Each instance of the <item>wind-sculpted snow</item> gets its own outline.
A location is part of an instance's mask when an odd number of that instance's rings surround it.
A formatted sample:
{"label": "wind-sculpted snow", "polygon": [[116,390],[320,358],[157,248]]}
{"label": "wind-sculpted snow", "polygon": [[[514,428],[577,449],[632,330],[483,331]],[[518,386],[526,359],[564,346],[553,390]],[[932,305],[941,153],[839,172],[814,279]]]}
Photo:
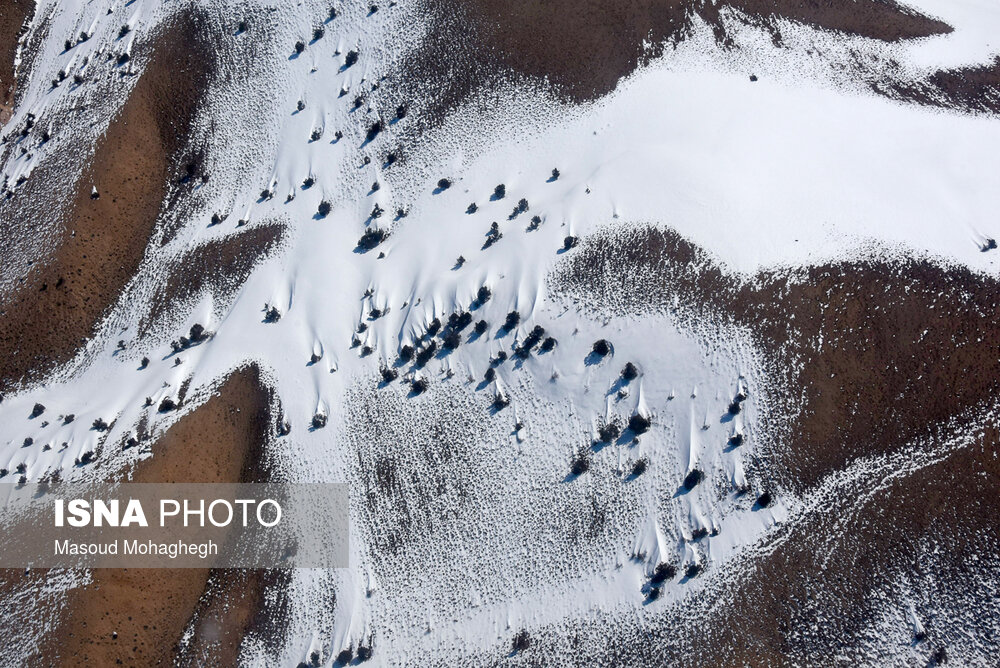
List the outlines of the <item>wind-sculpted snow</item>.
{"label": "wind-sculpted snow", "polygon": [[[816,662],[836,651],[868,663],[982,658],[993,623],[967,643],[956,630],[972,592],[947,574],[986,549],[962,531],[990,536],[989,514],[958,505],[991,492],[989,477],[972,484],[952,467],[992,476],[993,431],[977,428],[995,391],[995,248],[1000,135],[983,31],[1000,26],[1000,15],[971,2],[867,3],[854,14],[823,3],[549,3],[538,11],[491,2],[259,3],[39,2],[22,45],[16,108],[2,131],[4,300],[22,299],[3,313],[5,387],[0,409],[0,481],[113,478],[166,457],[154,447],[231,401],[222,382],[237,370],[255,367],[253,399],[233,406],[254,413],[248,435],[274,479],[351,484],[351,568],[294,572],[286,582],[263,574],[215,575],[188,588],[169,612],[171,633],[143,634],[145,661],[195,664],[208,658],[247,665],[401,665]],[[41,587],[33,575],[9,574],[2,626],[19,625],[11,661],[33,657],[52,628],[105,629],[83,604],[57,614],[23,594]],[[77,309],[48,303],[64,265],[76,273]],[[78,601],[91,576],[48,574],[46,584]],[[60,255],[83,232],[101,237],[100,251]],[[44,647],[69,666],[74,647],[57,632]],[[228,463],[225,447],[206,439],[206,467]],[[984,558],[974,575],[995,589],[996,571]],[[892,509],[940,507],[947,531],[930,514]],[[246,638],[214,641],[219,624]],[[131,656],[102,639],[109,659]],[[957,557],[933,556],[938,543]]]}

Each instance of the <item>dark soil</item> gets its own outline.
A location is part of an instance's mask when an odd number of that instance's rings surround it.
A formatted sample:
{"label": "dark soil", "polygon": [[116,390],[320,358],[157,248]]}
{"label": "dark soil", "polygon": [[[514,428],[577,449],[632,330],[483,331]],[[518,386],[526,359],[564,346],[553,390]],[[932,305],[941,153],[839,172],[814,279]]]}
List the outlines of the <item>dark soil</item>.
{"label": "dark soil", "polygon": [[[178,170],[177,157],[184,146],[196,109],[214,70],[207,39],[195,12],[183,12],[151,42],[137,47],[152,51],[151,61],[119,114],[112,122],[71,196],[73,205],[51,243],[54,249],[48,260],[26,266],[18,288],[0,297],[0,388],[7,389],[39,378],[54,366],[69,360],[136,272],[151,235],[169,181]],[[53,183],[50,192],[65,193],[65,184]],[[91,186],[96,186],[101,197],[91,198]],[[50,210],[60,210],[54,202]]]}

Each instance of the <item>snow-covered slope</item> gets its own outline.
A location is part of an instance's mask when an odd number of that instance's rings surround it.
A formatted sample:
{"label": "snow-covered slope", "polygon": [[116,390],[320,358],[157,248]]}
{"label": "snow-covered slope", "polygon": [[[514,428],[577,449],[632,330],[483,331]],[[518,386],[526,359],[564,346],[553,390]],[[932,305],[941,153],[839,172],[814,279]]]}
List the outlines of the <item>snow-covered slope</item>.
{"label": "snow-covered slope", "polygon": [[[674,230],[729,275],[748,280],[762,272],[862,258],[914,256],[996,277],[996,254],[980,248],[998,233],[1000,126],[995,117],[895,100],[872,93],[857,75],[893,60],[894,82],[919,81],[930,72],[989,62],[1000,14],[990,3],[921,1],[911,5],[954,26],[952,34],[886,44],[784,21],[780,48],[764,29],[725,13],[736,48],[719,46],[708,24],[694,16],[687,35],[598,100],[570,103],[539,80],[511,79],[462,100],[439,122],[423,121],[435,105],[434,92],[400,84],[429,27],[422,3],[338,4],[278,4],[85,1],[38,3],[31,28],[38,45],[5,135],[3,177],[13,193],[57,162],[71,184],[82,168],[64,158],[98,140],[143,74],[157,36],[181,12],[198,11],[220,56],[188,141],[203,150],[204,183],[171,185],[137,272],[69,363],[8,393],[0,404],[0,464],[9,479],[109,477],[149,450],[121,446],[141,432],[150,442],[207,399],[229,373],[252,361],[261,368],[289,432],[276,422],[267,446],[281,479],[350,483],[352,496],[352,566],[341,571],[297,571],[288,585],[287,627],[281,641],[244,643],[241,664],[296,666],[312,657],[330,666],[344,649],[374,644],[373,662],[390,665],[514,662],[585,665],[620,631],[697,623],[697,602],[741,580],[775,534],[806,526],[839,477],[806,492],[782,486],[761,453],[796,444],[767,442],[795,413],[777,397],[783,379],[749,325],[686,306],[630,314],[565,286],[569,258],[588,250],[579,241],[645,226]],[[193,250],[268,225],[282,226],[280,241],[254,261],[234,289],[167,294],[168,308],[151,311],[171,272]],[[22,153],[17,135],[30,114],[53,138]],[[922,660],[933,651],[905,637],[887,650],[895,663]],[[83,84],[51,86],[57,71],[87,76]],[[972,662],[986,659],[982,644],[952,649]],[[172,349],[196,324],[211,337]],[[523,629],[533,638],[528,650],[511,652],[512,639]],[[65,51],[64,39],[83,30],[90,38]],[[881,624],[905,627],[885,610]],[[931,614],[912,602],[910,617]],[[181,407],[159,411],[165,397]]]}

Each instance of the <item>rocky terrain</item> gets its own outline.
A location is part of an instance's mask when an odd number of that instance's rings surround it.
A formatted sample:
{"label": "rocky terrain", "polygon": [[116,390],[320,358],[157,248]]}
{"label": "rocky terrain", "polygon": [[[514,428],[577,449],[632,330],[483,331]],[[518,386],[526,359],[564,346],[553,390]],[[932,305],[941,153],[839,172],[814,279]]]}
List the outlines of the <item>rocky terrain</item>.
{"label": "rocky terrain", "polygon": [[0,483],[102,480],[146,482],[343,482],[351,489],[351,566],[325,570],[7,570],[0,577],[2,665],[563,666],[994,665],[1000,631],[1000,469],[997,458],[1000,385],[1000,220],[1000,9],[975,0],[719,0],[538,1],[432,0],[285,3],[176,0],[6,0],[0,20]]}

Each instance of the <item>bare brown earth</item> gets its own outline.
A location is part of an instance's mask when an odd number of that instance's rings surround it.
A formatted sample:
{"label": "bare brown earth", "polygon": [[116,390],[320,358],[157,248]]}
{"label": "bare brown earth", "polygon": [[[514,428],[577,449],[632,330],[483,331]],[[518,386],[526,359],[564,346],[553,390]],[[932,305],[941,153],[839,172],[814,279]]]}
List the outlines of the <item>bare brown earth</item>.
{"label": "bare brown earth", "polygon": [[[97,569],[90,583],[70,592],[60,614],[58,627],[48,637],[49,641],[36,660],[43,665],[144,666],[172,665],[179,654],[178,641],[197,612],[196,624],[202,629],[212,623],[212,635],[194,639],[195,647],[184,650],[187,657],[196,652],[198,661],[189,661],[187,665],[236,665],[239,646],[262,605],[263,591],[278,577],[262,571],[214,572],[204,569]],[[178,421],[152,446],[153,456],[139,463],[131,474],[131,482],[188,482],[211,483],[260,482],[266,479],[264,448],[269,428],[269,391],[263,386],[256,366],[234,372],[207,402]]]}
{"label": "bare brown earth", "polygon": [[901,97],[925,104],[935,104],[954,107],[960,109],[991,113],[1000,113],[1000,58],[996,58],[992,64],[981,66],[939,71],[930,76],[922,85],[898,89],[896,93]]}
{"label": "bare brown earth", "polygon": [[[752,657],[769,664],[829,656],[836,652],[861,663],[892,660],[881,631],[870,628],[885,613],[887,600],[912,600],[927,634],[925,639],[912,638],[926,656],[942,648],[954,655],[971,650],[980,653],[996,645],[993,622],[998,614],[997,587],[1000,565],[995,548],[1000,535],[1000,466],[993,454],[1000,443],[996,429],[990,425],[973,446],[962,448],[939,463],[898,479],[855,508],[848,507],[857,490],[831,501],[830,513],[797,527],[774,552],[759,560],[731,600],[714,611],[712,619],[701,630],[700,646],[725,648],[712,654],[711,665],[741,665]],[[868,635],[881,656],[866,652],[853,640]],[[898,606],[891,626],[905,629]],[[732,624],[733,618],[754,620],[752,624]]]}
{"label": "bare brown earth", "polygon": [[241,287],[256,264],[281,243],[285,229],[283,225],[275,223],[256,226],[222,239],[214,239],[190,250],[167,268],[167,272],[149,302],[149,311],[140,325],[140,336],[146,335],[159,319],[166,315],[175,304],[181,304],[206,290],[211,291],[217,304],[223,303]]}
{"label": "bare brown earth", "polygon": [[692,665],[772,665],[860,652],[856,643],[889,606],[899,606],[901,582],[938,606],[937,635],[931,630],[925,643],[985,647],[994,642],[988,621],[995,611],[995,585],[1000,567],[993,548],[1000,533],[1000,469],[995,454],[1000,441],[995,426],[963,422],[963,416],[994,400],[1000,390],[1000,291],[994,279],[927,260],[863,261],[815,266],[790,274],[763,273],[748,279],[727,272],[706,253],[672,231],[637,227],[594,237],[567,258],[553,280],[553,287],[590,307],[620,313],[671,312],[711,343],[737,327],[747,332],[764,355],[770,383],[756,399],[768,410],[763,432],[754,435],[758,461],[751,469],[763,486],[774,485],[807,495],[828,477],[865,457],[894,454],[913,441],[934,448],[948,435],[941,425],[958,418],[957,432],[974,436],[974,444],[894,481],[857,505],[865,490],[881,486],[883,474],[845,489],[774,551],[757,560],[706,623],[613,654],[677,659]]}
{"label": "bare brown earth", "polygon": [[593,304],[607,304],[619,312],[666,311],[676,295],[684,306],[682,316],[718,327],[736,326],[746,329],[767,354],[775,385],[765,389],[769,400],[797,414],[788,424],[773,424],[763,442],[765,458],[784,483],[803,491],[859,456],[889,452],[912,438],[930,433],[931,427],[1000,392],[1000,288],[995,280],[959,267],[945,267],[928,260],[858,261],[809,267],[793,274],[762,273],[750,281],[725,272],[707,254],[673,232],[640,226],[618,235],[603,236],[588,241],[580,253],[571,255],[557,281],[561,288],[582,294],[582,286],[594,286],[587,298]]}
{"label": "bare brown earth", "polygon": [[0,126],[4,125],[10,117],[14,101],[15,87],[14,61],[16,54],[18,41],[24,30],[26,23],[34,13],[35,5],[34,0],[6,0],[0,12]]}
{"label": "bare brown earth", "polygon": [[[138,47],[152,50],[151,60],[117,117],[112,121],[83,174],[69,194],[73,205],[52,243],[54,249],[48,260],[28,266],[19,288],[0,297],[0,386],[3,390],[34,379],[71,358],[136,271],[154,227],[170,179],[176,172],[177,156],[184,145],[200,98],[212,74],[212,63],[194,12],[183,12],[151,43]],[[64,193],[65,184],[52,183],[52,193]],[[96,186],[100,198],[91,198],[91,187]]]}
{"label": "bare brown earth", "polygon": [[886,41],[899,41],[950,32],[951,26],[917,13],[890,0],[862,0],[858,2],[838,2],[834,0],[733,0],[726,2],[679,0],[630,0],[626,2],[603,2],[599,0],[549,0],[543,3],[526,0],[427,0],[422,4],[432,25],[419,52],[408,64],[400,88],[414,81],[422,98],[433,91],[434,107],[428,112],[433,122],[476,91],[494,88],[505,79],[541,82],[569,102],[584,102],[611,92],[620,80],[688,35],[693,17],[698,15],[712,27],[720,44],[730,45],[719,13],[724,7],[742,12],[745,21],[766,27],[780,40],[776,19],[786,19],[821,29]]}

